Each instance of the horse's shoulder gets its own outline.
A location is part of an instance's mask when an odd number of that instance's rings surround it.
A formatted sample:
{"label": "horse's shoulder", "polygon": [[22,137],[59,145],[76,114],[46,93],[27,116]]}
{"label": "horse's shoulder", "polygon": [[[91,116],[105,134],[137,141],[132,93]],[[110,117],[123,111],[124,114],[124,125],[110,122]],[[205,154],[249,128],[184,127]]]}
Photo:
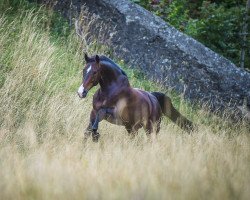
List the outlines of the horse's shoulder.
{"label": "horse's shoulder", "polygon": [[99,89],[94,93],[93,97],[93,101],[97,101],[96,100],[100,99],[101,94],[101,90]]}

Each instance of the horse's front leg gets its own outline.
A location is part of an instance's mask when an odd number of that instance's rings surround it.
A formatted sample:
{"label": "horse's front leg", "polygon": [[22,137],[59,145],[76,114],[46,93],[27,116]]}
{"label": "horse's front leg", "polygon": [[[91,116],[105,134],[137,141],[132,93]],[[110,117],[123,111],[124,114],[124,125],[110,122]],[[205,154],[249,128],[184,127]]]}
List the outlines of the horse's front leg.
{"label": "horse's front leg", "polygon": [[101,122],[103,119],[114,118],[114,108],[102,108],[98,110],[96,115],[95,120],[92,126],[92,130],[95,131],[97,131],[98,130],[99,122]]}
{"label": "horse's front leg", "polygon": [[90,117],[90,121],[88,126],[84,134],[84,138],[85,142],[92,134],[92,138],[94,142],[97,142],[100,136],[100,135],[97,131],[97,129],[95,130],[92,129],[92,127],[95,121],[97,115],[97,111],[93,109],[91,112]]}

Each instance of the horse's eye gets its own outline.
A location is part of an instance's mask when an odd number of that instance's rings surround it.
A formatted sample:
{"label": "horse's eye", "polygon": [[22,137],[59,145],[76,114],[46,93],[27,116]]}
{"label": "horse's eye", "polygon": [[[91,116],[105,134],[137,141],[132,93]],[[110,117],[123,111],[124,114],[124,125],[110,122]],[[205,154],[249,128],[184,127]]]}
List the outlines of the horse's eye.
{"label": "horse's eye", "polygon": [[97,74],[97,71],[94,71],[93,74]]}

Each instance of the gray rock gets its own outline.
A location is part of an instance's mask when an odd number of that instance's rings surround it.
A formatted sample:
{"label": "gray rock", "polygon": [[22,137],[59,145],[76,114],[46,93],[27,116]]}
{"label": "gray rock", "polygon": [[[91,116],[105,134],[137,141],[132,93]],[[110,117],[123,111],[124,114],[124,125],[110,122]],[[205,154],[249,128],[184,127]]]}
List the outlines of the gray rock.
{"label": "gray rock", "polygon": [[[101,43],[107,45],[113,50],[113,54],[115,58],[122,59],[132,67],[140,70],[152,80],[160,82],[167,88],[173,89],[179,93],[184,93],[185,98],[194,102],[201,102],[210,105],[211,109],[216,110],[220,110],[228,107],[235,108],[242,105],[244,98],[250,105],[250,73],[237,67],[227,59],[217,54],[192,38],[180,32],[158,17],[139,6],[127,0],[71,0],[64,0],[56,2],[55,9],[59,10],[63,15],[69,18],[71,16],[72,6],[79,13],[83,4],[86,7],[89,13],[97,15],[98,19],[91,25],[90,30],[91,34]],[[104,24],[107,29],[100,29],[100,24]],[[87,22],[91,19],[86,18]]]}

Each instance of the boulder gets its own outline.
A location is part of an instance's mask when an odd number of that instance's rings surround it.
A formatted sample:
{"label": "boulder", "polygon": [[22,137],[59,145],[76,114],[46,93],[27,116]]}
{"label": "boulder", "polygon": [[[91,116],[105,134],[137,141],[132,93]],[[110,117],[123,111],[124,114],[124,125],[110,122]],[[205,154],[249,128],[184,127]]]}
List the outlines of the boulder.
{"label": "boulder", "polygon": [[244,99],[250,106],[250,73],[243,69],[236,67],[232,62],[209,49],[199,42],[192,38],[177,30],[160,18],[141,7],[128,0],[64,0],[56,2],[55,9],[59,11],[66,17],[71,20],[72,18],[72,12],[79,14],[83,5],[90,14],[85,19],[87,23],[91,20],[91,16],[96,15],[95,23],[90,23],[90,35],[94,36],[100,43],[106,45],[112,49],[113,55],[116,59],[122,59],[132,67],[138,69],[142,72],[150,79],[158,82],[168,89],[172,89],[185,96],[184,98],[196,103],[205,103],[213,110],[223,110],[230,107],[237,110],[237,106],[242,106]]}

